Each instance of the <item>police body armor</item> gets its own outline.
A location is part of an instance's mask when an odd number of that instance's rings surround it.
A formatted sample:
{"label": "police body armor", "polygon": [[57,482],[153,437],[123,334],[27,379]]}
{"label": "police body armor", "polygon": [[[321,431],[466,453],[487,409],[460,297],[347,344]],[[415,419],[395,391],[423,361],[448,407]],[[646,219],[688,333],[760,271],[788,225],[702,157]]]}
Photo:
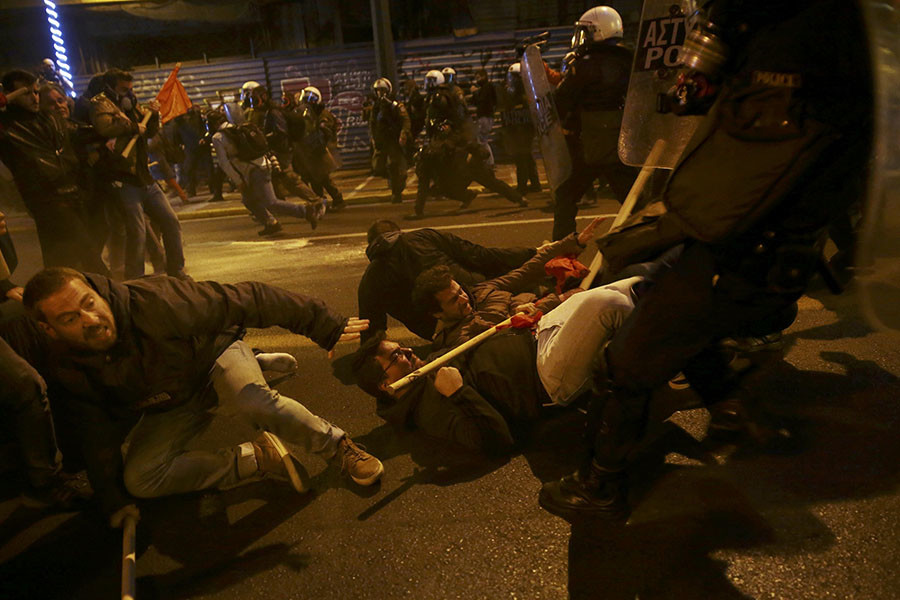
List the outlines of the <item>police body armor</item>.
{"label": "police body armor", "polygon": [[442,123],[448,123],[454,129],[460,128],[466,115],[466,107],[461,104],[450,88],[443,84],[430,91],[425,100],[425,120],[426,134],[430,137],[434,135],[437,126]]}
{"label": "police body armor", "polygon": [[632,60],[631,51],[619,44],[598,44],[590,47],[586,53],[577,57],[566,74],[575,80],[579,95],[578,114],[574,116],[580,129],[579,137],[583,149],[585,160],[588,164],[602,164],[618,161],[617,148]]}
{"label": "police body armor", "polygon": [[[856,8],[837,0],[799,3],[788,12],[776,1],[755,4],[757,21],[749,39],[732,58],[719,96],[685,149],[663,193],[663,201],[635,215],[614,233],[598,243],[606,259],[620,266],[647,258],[687,238],[709,244],[718,256],[720,265],[765,288],[800,292],[815,271],[819,257],[818,243],[830,221],[863,193],[872,132],[871,113],[872,99],[865,42]],[[832,22],[848,23],[848,36],[830,36],[831,46],[822,46],[821,37]]]}
{"label": "police body armor", "polygon": [[380,149],[393,142],[397,142],[403,127],[403,122],[400,112],[400,106],[398,102],[386,99],[376,99],[372,109],[372,134],[376,149]]}

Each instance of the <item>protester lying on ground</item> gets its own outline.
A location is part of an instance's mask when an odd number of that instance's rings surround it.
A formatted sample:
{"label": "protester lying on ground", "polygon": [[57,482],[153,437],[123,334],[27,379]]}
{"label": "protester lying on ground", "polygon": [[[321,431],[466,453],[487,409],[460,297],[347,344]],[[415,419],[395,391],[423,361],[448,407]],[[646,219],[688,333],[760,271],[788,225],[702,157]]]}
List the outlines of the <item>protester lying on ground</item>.
{"label": "protester lying on ground", "polygon": [[[359,485],[373,485],[383,473],[381,461],[358,448],[344,431],[308,411],[302,404],[269,388],[250,347],[241,339],[244,328],[278,325],[309,338],[329,351],[338,341],[356,339],[368,323],[355,318],[346,319],[332,312],[322,301],[255,282],[223,284],[154,276],[121,284],[102,277],[59,268],[41,271],[28,282],[23,297],[26,306],[55,344],[47,368],[77,398],[71,410],[83,419],[82,433],[89,478],[114,526],[118,526],[126,515],[138,514],[132,497],[147,498],[234,485],[258,475],[286,476],[298,492],[304,488],[292,459],[279,437],[335,462]],[[212,419],[213,411],[236,417],[262,431],[257,440],[213,451],[185,449]],[[131,429],[131,442],[123,461],[120,446]]]}
{"label": "protester lying on ground", "polygon": [[413,304],[434,317],[438,322],[433,338],[433,350],[454,347],[518,312],[548,312],[565,300],[571,292],[559,295],[552,293],[542,297],[538,293],[539,287],[547,278],[545,268],[548,261],[558,256],[580,254],[590,240],[601,220],[597,218],[576,237],[574,233],[563,240],[543,246],[533,257],[520,267],[493,279],[476,284],[469,291],[455,279],[446,266],[435,266],[421,273],[416,279],[413,289]]}
{"label": "protester lying on ground", "polygon": [[378,332],[360,347],[354,362],[358,385],[377,400],[377,414],[389,423],[459,443],[471,449],[491,454],[511,451],[514,443],[511,431],[522,428],[542,414],[542,406],[550,404],[568,405],[589,388],[592,363],[595,355],[608,341],[633,308],[636,289],[643,277],[633,277],[610,285],[575,294],[539,322],[536,339],[529,331],[503,330],[440,369],[432,376],[423,377],[394,392],[388,386],[426,364],[410,350],[386,338],[383,332]]}
{"label": "protester lying on ground", "polygon": [[387,329],[387,315],[393,316],[415,334],[425,339],[432,339],[437,321],[434,317],[412,303],[412,290],[415,279],[423,271],[436,265],[447,265],[455,280],[465,286],[471,286],[484,280],[502,275],[519,266],[534,255],[534,248],[487,248],[470,242],[452,234],[429,229],[403,232],[397,224],[388,220],[378,220],[368,229],[366,254],[370,262],[358,285],[358,302],[360,318],[370,320],[370,329],[362,335],[363,341],[374,331]]}

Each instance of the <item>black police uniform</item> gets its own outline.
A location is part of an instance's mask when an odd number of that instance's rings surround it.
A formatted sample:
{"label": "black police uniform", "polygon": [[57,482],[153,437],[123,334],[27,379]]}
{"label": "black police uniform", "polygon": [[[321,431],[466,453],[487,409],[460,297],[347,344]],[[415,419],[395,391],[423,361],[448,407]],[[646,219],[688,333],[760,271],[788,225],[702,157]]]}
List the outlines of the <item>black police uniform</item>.
{"label": "black police uniform", "polygon": [[683,370],[693,387],[708,403],[736,392],[738,381],[728,377],[718,341],[764,324],[784,328],[783,316],[802,294],[821,257],[819,245],[830,222],[863,195],[872,136],[872,89],[863,24],[856,4],[842,0],[805,0],[787,5],[777,1],[718,0],[715,23],[732,34],[732,54],[719,97],[688,146],[668,182],[661,202],[667,210],[659,215],[654,204],[597,244],[614,265],[640,260],[676,243],[685,243],[683,255],[643,298],[602,353],[596,384],[608,389],[593,405],[596,427],[591,462],[563,480],[545,485],[540,498],[542,506],[558,515],[620,515],[626,511],[622,473],[627,457],[644,431],[650,391]]}
{"label": "black police uniform", "polygon": [[401,200],[401,195],[406,186],[408,164],[406,160],[405,150],[400,141],[401,134],[405,133],[408,140],[412,137],[410,121],[404,104],[388,97],[374,99],[370,120],[371,134],[375,152],[375,172],[387,172],[392,194],[392,201],[398,204]]}
{"label": "black police uniform", "polygon": [[559,187],[556,196],[556,207],[554,216],[553,239],[558,240],[575,231],[576,205],[597,178],[605,179],[619,202],[624,202],[637,173],[636,169],[622,164],[617,157],[618,139],[633,56],[631,51],[615,38],[588,47],[577,55],[556,90],[556,103],[565,130],[569,132],[567,139],[572,162],[572,176]]}

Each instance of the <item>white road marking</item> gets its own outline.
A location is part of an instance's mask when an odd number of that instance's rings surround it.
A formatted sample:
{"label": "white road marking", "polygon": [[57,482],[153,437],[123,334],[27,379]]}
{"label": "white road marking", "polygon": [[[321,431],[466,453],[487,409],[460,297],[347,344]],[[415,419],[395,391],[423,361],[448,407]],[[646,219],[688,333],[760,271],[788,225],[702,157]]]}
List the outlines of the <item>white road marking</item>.
{"label": "white road marking", "polygon": [[374,175],[370,175],[361,183],[354,188],[354,190],[347,194],[345,197],[347,199],[355,197],[359,191],[363,189],[374,177]]}
{"label": "white road marking", "polygon": [[[287,243],[301,247],[311,242],[356,238],[366,236],[366,231],[349,233],[327,235],[287,240],[268,240],[237,242],[221,242],[217,241],[197,242],[190,244],[194,246],[216,246],[236,244],[259,247],[263,245],[276,246]],[[547,223],[552,223],[553,219],[548,217],[535,219],[515,220],[437,226],[429,227],[432,229],[446,231],[465,229]],[[600,217],[607,218],[614,218],[617,214],[581,215],[575,218],[582,220]],[[414,231],[425,227],[405,228],[404,231]],[[231,218],[229,217],[213,217],[217,218]],[[243,215],[239,217],[246,218]]]}

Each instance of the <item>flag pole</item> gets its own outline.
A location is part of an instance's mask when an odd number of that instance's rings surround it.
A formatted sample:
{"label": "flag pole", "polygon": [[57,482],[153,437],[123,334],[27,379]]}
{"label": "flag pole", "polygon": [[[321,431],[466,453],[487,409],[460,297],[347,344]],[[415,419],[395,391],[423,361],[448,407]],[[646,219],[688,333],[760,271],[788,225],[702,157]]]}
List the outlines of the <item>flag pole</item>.
{"label": "flag pole", "polygon": [[444,354],[388,386],[394,392],[437,369],[469,349],[479,344],[496,333],[500,330],[507,327],[511,324],[513,317],[507,319],[461,344]]}
{"label": "flag pole", "polygon": [[[121,157],[126,158],[129,156],[137,141],[140,134],[134,134],[128,144],[122,152]],[[179,61],[174,67],[160,91],[160,92],[164,89],[171,78],[176,77],[181,65]],[[148,109],[140,124],[146,127],[154,112]],[[157,101],[159,98],[159,92],[156,97]]]}

